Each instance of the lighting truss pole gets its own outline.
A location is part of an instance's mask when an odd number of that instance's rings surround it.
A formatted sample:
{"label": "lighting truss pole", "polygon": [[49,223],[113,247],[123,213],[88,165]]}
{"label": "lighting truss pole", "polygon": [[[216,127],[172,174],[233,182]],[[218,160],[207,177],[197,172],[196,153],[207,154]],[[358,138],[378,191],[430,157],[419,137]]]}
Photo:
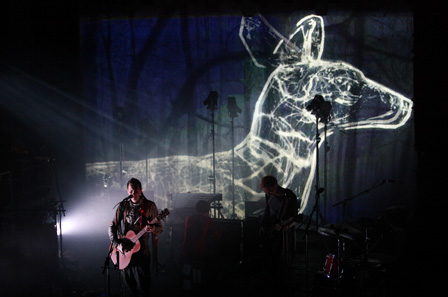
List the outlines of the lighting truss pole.
{"label": "lighting truss pole", "polygon": [[241,111],[241,109],[236,105],[236,101],[235,97],[229,97],[228,100],[228,104],[227,109],[228,107],[229,116],[231,119],[231,136],[232,144],[231,142],[232,148],[232,182],[231,186],[232,202],[232,218],[234,219],[236,218],[235,209],[235,190],[234,175],[235,177],[234,170],[235,164],[234,149],[235,145],[234,144],[234,118],[236,118]]}

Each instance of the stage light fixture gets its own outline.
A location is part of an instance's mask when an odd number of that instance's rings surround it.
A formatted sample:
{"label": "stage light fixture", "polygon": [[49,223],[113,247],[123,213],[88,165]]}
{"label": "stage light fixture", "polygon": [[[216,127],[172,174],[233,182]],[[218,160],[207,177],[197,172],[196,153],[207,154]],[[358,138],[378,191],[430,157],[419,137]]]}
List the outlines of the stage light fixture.
{"label": "stage light fixture", "polygon": [[315,95],[314,99],[311,102],[306,108],[306,110],[311,112],[311,114],[315,115],[317,119],[321,122],[325,124],[328,123],[330,117],[331,103],[324,100],[323,96],[319,95]]}

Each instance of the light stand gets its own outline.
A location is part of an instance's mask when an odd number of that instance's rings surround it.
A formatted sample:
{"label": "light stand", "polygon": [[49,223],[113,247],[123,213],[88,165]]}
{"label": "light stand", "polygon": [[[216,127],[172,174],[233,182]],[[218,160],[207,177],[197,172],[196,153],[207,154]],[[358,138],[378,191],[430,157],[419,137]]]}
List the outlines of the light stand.
{"label": "light stand", "polygon": [[238,115],[238,113],[241,113],[241,109],[237,106],[235,97],[229,97],[228,100],[228,104],[227,109],[228,107],[229,116],[231,119],[231,124],[232,154],[232,183],[231,187],[232,197],[232,218],[234,219],[236,218],[235,209],[235,193],[234,172],[235,161],[234,152],[234,120]]}
{"label": "light stand", "polygon": [[306,108],[306,110],[311,112],[316,118],[316,161],[315,178],[316,182],[315,189],[315,203],[306,227],[304,234],[305,239],[306,259],[306,278],[307,294],[308,292],[308,259],[309,255],[308,250],[308,232],[312,218],[314,212],[316,212],[316,231],[318,230],[319,222],[319,199],[320,195],[325,189],[319,187],[319,143],[320,141],[318,123],[319,125],[319,119],[325,126],[325,132],[326,130],[326,126],[329,120],[329,116],[331,108],[331,104],[325,101],[321,95],[315,95],[314,99],[311,102]]}
{"label": "light stand", "polygon": [[[319,225],[319,199],[320,195],[325,189],[319,187],[319,145],[320,141],[318,123],[319,125],[319,121],[325,124],[325,135],[326,133],[326,126],[329,120],[329,116],[331,108],[331,103],[324,101],[324,98],[320,95],[316,95],[309,105],[305,108],[316,116],[316,160],[315,179],[316,183],[315,187],[316,193],[315,205],[313,209],[313,212],[316,211],[316,231]],[[310,218],[312,218],[312,212]]]}
{"label": "light stand", "polygon": [[211,91],[208,96],[206,100],[204,101],[204,105],[207,105],[207,109],[211,110],[212,122],[212,131],[211,129],[212,135],[212,140],[213,160],[212,164],[213,168],[212,180],[213,182],[213,194],[216,194],[216,190],[215,171],[215,145],[214,134],[215,136],[214,127],[214,110],[216,109],[217,103],[218,93],[215,91]]}
{"label": "light stand", "polygon": [[61,196],[58,179],[54,165],[55,161],[55,159],[48,159],[47,161],[49,162],[51,167],[54,179],[56,189],[58,194],[59,200],[58,210],[57,210],[59,221],[59,236],[60,256],[60,257],[63,262],[64,257],[63,256],[63,245],[62,224],[62,216],[65,216],[65,210]]}
{"label": "light stand", "polygon": [[[327,124],[325,124],[324,129],[324,188],[328,187],[327,186],[327,156],[329,149],[330,151],[330,146],[328,145],[327,134]],[[327,204],[328,200],[327,195],[327,191],[324,191],[323,196],[323,201],[324,207],[323,214],[323,219],[326,223],[327,221],[327,212],[328,208]]]}

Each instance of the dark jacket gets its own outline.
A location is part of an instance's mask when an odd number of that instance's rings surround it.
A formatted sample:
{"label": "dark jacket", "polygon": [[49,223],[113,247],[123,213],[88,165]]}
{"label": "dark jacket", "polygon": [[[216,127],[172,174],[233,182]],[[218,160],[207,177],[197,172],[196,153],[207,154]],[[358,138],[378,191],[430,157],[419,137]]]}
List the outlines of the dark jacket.
{"label": "dark jacket", "polygon": [[[136,234],[149,222],[158,217],[158,210],[156,204],[142,196],[141,197],[139,203],[134,203],[130,200],[126,199],[119,203],[114,218],[109,226],[108,233],[112,245],[117,245],[117,240],[126,236],[129,231],[132,231]],[[142,265],[142,260],[146,263],[148,262],[151,254],[149,248],[149,233],[145,232],[140,238],[140,250],[131,256],[132,258],[130,266],[137,266]],[[163,225],[159,222],[157,222],[155,230],[151,235],[153,252],[157,252],[157,236],[163,232]]]}

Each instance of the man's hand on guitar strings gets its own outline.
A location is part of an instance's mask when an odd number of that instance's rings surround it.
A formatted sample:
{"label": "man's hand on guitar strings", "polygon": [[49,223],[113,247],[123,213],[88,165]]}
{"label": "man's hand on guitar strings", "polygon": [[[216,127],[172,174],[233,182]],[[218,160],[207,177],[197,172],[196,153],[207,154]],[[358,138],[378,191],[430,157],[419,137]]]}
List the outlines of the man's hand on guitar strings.
{"label": "man's hand on guitar strings", "polygon": [[155,225],[154,225],[150,224],[152,225],[146,225],[144,228],[147,230],[145,231],[150,233],[155,231]]}
{"label": "man's hand on guitar strings", "polygon": [[123,252],[130,251],[131,251],[135,244],[135,243],[130,240],[131,239],[125,238],[120,238],[122,239],[118,239],[117,242],[119,244],[121,244]]}

